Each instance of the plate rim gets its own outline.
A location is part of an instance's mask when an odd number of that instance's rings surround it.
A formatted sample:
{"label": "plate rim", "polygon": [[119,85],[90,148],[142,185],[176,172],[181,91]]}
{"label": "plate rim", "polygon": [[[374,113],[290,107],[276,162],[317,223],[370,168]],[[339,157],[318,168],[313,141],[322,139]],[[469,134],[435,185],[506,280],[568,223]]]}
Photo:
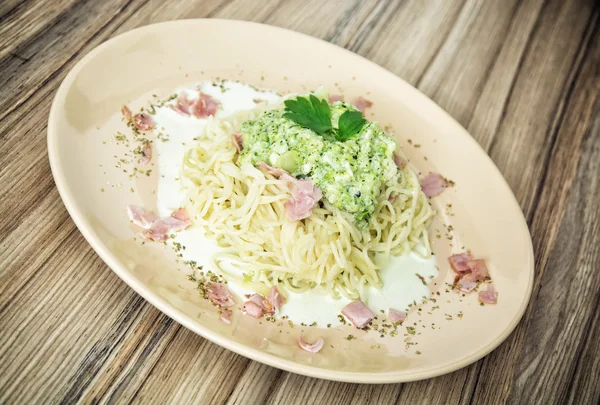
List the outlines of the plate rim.
{"label": "plate rim", "polygon": [[[337,45],[303,33],[276,26],[243,20],[212,18],[197,18],[167,21],[138,27],[115,36],[98,45],[78,61],[70,70],[61,83],[53,99],[48,120],[47,133],[47,144],[49,161],[52,175],[60,196],[70,216],[86,240],[100,257],[116,275],[138,294],[153,306],[176,322],[204,338],[228,350],[258,362],[290,372],[310,377],[343,382],[376,384],[410,382],[431,378],[452,372],[467,366],[481,359],[499,346],[514,330],[522,318],[528,306],[532,293],[535,271],[533,244],[527,223],[516,197],[500,171],[488,154],[466,129],[436,103],[415,87],[387,69],[364,57]],[[402,82],[426,105],[444,116],[454,131],[461,132],[489,161],[501,179],[501,184],[510,193],[510,202],[516,206],[520,214],[521,225],[529,237],[528,256],[530,265],[528,282],[524,299],[515,316],[500,335],[485,346],[456,362],[408,373],[404,371],[382,372],[354,372],[335,370],[306,365],[282,358],[222,336],[173,307],[165,300],[157,296],[144,286],[142,282],[130,275],[105,244],[97,237],[85,223],[83,211],[75,203],[75,199],[65,177],[63,168],[58,155],[58,133],[56,129],[58,112],[62,107],[62,102],[78,74],[99,53],[127,37],[138,35],[169,25],[196,24],[239,24],[242,29],[247,25],[304,37],[353,55],[380,72]]]}

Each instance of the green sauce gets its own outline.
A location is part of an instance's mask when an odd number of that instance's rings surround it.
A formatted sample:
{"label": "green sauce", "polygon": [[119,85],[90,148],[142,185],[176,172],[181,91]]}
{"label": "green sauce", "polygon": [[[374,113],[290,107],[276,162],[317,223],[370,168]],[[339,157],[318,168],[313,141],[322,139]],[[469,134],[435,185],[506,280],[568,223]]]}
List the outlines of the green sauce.
{"label": "green sauce", "polygon": [[[366,221],[375,210],[382,187],[393,181],[398,169],[393,160],[396,143],[376,122],[367,122],[357,135],[345,141],[341,142],[328,135],[322,136],[293,122],[282,117],[284,109],[265,111],[255,120],[244,122],[239,131],[243,140],[243,149],[239,158],[239,164],[247,162],[254,164],[262,161],[274,167],[282,168],[298,178],[308,178],[321,188],[324,196],[333,206],[352,214],[357,221]],[[342,102],[335,102],[331,107],[333,125],[337,127],[337,121],[342,113],[356,108]]]}

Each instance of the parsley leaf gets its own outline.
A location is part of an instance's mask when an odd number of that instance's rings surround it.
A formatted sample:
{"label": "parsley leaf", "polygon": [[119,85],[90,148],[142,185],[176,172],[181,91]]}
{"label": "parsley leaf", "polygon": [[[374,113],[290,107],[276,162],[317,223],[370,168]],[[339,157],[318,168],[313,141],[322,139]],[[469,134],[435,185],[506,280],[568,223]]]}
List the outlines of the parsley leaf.
{"label": "parsley leaf", "polygon": [[359,133],[363,126],[366,122],[366,120],[361,112],[356,110],[348,110],[343,113],[340,117],[338,123],[338,130],[336,134],[336,139],[340,141],[344,141],[354,136]]}
{"label": "parsley leaf", "polygon": [[321,135],[332,129],[331,118],[331,113],[328,102],[318,98],[311,94],[309,98],[301,97],[294,99],[286,100],[284,103],[286,107],[283,117],[292,121],[305,128],[308,128]]}
{"label": "parsley leaf", "polygon": [[338,121],[338,128],[333,127],[331,121],[331,112],[329,104],[324,100],[317,97],[311,94],[309,97],[299,97],[285,101],[285,111],[283,118],[290,120],[303,127],[311,130],[320,135],[329,134],[339,141],[344,141],[358,134],[367,121],[361,112],[356,110],[349,110],[344,112],[340,117]]}

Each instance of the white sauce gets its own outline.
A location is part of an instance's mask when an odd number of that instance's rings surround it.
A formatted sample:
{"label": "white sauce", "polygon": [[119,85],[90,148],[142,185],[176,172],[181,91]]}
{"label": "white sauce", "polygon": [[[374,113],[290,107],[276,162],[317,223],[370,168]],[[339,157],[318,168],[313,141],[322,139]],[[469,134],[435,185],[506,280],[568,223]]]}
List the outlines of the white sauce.
{"label": "white sauce", "polygon": [[[169,215],[180,206],[185,196],[179,180],[182,161],[186,149],[191,146],[194,138],[200,134],[207,120],[182,115],[167,107],[157,108],[154,118],[157,128],[169,137],[169,141],[165,142],[158,140],[154,143],[158,163],[159,179],[157,194],[158,213],[161,217]],[[387,314],[389,308],[406,311],[413,302],[420,303],[424,296],[429,298],[430,288],[422,282],[418,275],[428,281],[438,275],[434,257],[423,259],[413,253],[408,253],[398,257],[393,257],[389,264],[380,272],[383,286],[380,290],[369,285],[363,292],[364,300],[371,310],[381,317],[381,309]],[[314,322],[321,327],[341,325],[338,317],[343,307],[352,301],[344,298],[334,299],[317,289],[300,294],[289,293],[287,301],[278,316],[287,315],[292,322],[310,324]],[[223,117],[233,113],[254,108],[256,98],[265,100],[269,103],[281,102],[281,97],[274,93],[258,91],[247,85],[234,82],[224,82],[226,91],[222,92],[221,87],[207,82],[201,85],[201,90],[219,100],[222,106],[216,116]],[[187,248],[180,251],[185,261],[196,261],[199,265],[210,266],[212,257],[221,250],[215,243],[204,238],[202,229],[194,228],[178,233],[174,240]],[[243,302],[243,295],[253,292],[229,282],[228,288]],[[233,264],[226,264],[226,271],[239,272]],[[193,90],[185,90],[191,99],[197,92]]]}
{"label": "white sauce", "polygon": [[[159,138],[154,143],[155,149],[158,160],[159,179],[157,193],[158,197],[157,206],[158,215],[162,217],[169,215],[179,207],[186,194],[182,188],[179,179],[184,153],[193,143],[193,139],[201,134],[207,120],[183,115],[168,107],[156,108],[154,119],[157,133],[163,132],[169,140],[163,143]],[[227,91],[223,92],[220,86],[205,82],[200,85],[200,90],[221,102],[221,107],[217,113],[216,117],[225,117],[237,112],[253,109],[257,104],[252,99],[260,99],[272,103],[280,102],[281,97],[274,92],[262,92],[254,89],[247,85],[235,82],[224,82]],[[198,91],[193,89],[187,89],[177,88],[174,93],[185,91],[189,99],[198,98]]]}

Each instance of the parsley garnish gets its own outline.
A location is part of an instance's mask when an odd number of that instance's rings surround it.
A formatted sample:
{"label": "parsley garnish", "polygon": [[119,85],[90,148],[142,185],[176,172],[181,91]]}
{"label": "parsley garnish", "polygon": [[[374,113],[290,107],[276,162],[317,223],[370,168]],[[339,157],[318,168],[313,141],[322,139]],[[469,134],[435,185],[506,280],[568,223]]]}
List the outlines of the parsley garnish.
{"label": "parsley garnish", "polygon": [[298,97],[295,99],[286,100],[284,103],[286,107],[283,117],[292,121],[305,128],[310,129],[321,135],[333,129],[331,122],[331,112],[328,103],[324,100],[322,100],[311,94],[310,99],[302,97]]}
{"label": "parsley garnish", "polygon": [[366,121],[361,112],[356,110],[348,110],[343,113],[340,117],[338,123],[338,130],[336,134],[336,140],[344,141],[358,134],[361,129]]}
{"label": "parsley garnish", "polygon": [[332,134],[337,141],[344,141],[351,138],[359,133],[366,121],[362,113],[356,110],[349,110],[344,112],[340,117],[338,121],[338,128],[334,128],[331,121],[331,112],[329,104],[324,100],[318,98],[312,94],[307,97],[299,97],[285,101],[285,111],[283,118],[288,119],[303,127],[311,130],[320,135],[328,133]]}

